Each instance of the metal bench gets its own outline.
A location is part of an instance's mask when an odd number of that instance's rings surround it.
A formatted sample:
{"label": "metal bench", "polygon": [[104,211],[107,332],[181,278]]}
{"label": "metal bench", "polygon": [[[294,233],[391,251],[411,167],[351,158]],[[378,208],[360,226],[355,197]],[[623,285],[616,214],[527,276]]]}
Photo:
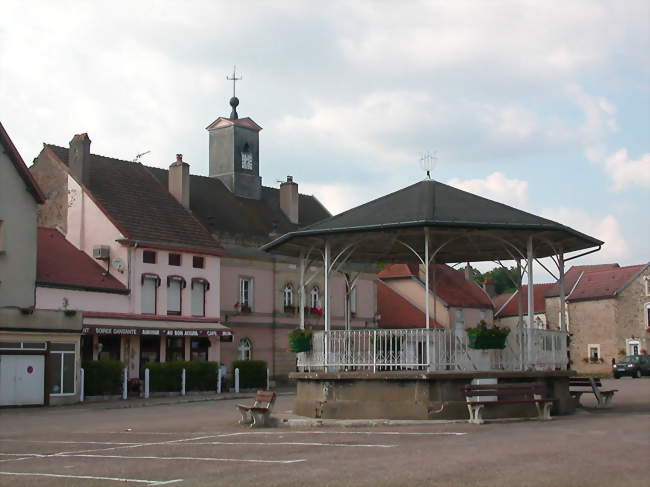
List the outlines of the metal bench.
{"label": "metal bench", "polygon": [[257,391],[254,403],[250,406],[239,404],[237,406],[241,415],[240,424],[248,424],[251,428],[267,426],[269,421],[270,414],[276,399],[276,393],[269,391]]}
{"label": "metal bench", "polygon": [[[545,397],[547,393],[547,389],[544,384],[536,383],[508,383],[506,384],[477,384],[467,385],[463,387],[470,416],[469,423],[483,424],[482,412],[485,406],[504,404],[531,403],[535,405],[540,420],[551,420],[550,411],[553,404],[558,399]],[[496,397],[496,399],[481,399],[488,396]]]}
{"label": "metal bench", "polygon": [[601,379],[588,377],[569,377],[569,392],[574,399],[577,407],[581,407],[580,401],[581,397],[584,393],[593,393],[597,401],[597,407],[600,408],[609,405],[614,394],[619,391],[615,389],[609,390],[603,390]]}

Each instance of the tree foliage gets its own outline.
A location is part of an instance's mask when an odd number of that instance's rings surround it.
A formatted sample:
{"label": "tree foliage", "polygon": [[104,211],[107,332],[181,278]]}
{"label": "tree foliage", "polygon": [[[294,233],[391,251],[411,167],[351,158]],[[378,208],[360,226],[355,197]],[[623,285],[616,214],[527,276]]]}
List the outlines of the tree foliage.
{"label": "tree foliage", "polygon": [[491,278],[494,286],[496,295],[507,293],[512,293],[516,291],[516,287],[514,283],[518,282],[517,267],[513,266],[507,269],[501,267],[497,267],[485,273],[481,273],[473,268],[474,276],[474,280],[478,283],[482,285],[486,278]]}

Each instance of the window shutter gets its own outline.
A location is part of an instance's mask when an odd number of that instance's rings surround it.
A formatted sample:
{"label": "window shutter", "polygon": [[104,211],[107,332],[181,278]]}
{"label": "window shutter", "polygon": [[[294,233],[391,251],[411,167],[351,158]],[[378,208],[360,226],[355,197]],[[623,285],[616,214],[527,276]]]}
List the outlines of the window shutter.
{"label": "window shutter", "polygon": [[142,284],[141,308],[141,312],[147,314],[155,314],[156,312],[155,306],[156,302],[156,280],[151,278],[144,278]]}
{"label": "window shutter", "polygon": [[205,311],[204,307],[205,303],[205,284],[202,282],[196,281],[193,283],[192,294],[192,301],[191,305],[192,309],[192,314],[195,316],[205,316]]}
{"label": "window shutter", "polygon": [[181,310],[181,281],[178,279],[170,279],[169,282],[167,298],[167,311],[180,314]]}

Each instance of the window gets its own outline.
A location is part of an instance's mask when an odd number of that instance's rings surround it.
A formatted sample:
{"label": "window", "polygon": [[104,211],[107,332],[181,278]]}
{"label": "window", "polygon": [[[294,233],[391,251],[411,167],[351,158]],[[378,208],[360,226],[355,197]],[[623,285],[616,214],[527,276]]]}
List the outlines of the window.
{"label": "window", "polygon": [[627,355],[639,355],[640,351],[640,342],[637,340],[632,339],[628,339],[627,341],[626,339],[627,351]]}
{"label": "window", "polygon": [[238,356],[239,360],[252,360],[252,341],[248,338],[243,338],[239,340],[238,349]]}
{"label": "window", "polygon": [[144,378],[144,371],[147,366],[146,364],[150,362],[160,362],[160,336],[154,336],[142,335],[140,338],[140,374],[141,378]]}
{"label": "window", "polygon": [[100,335],[98,338],[98,360],[106,360],[119,361],[120,359],[121,336],[117,335]]}
{"label": "window", "polygon": [[253,168],[253,158],[248,144],[245,144],[243,149],[241,153],[241,163],[242,169],[252,170]]}
{"label": "window", "polygon": [[171,253],[168,256],[168,264],[171,266],[181,266],[181,254]]}
{"label": "window", "polygon": [[74,394],[75,390],[75,343],[52,343],[50,353],[50,394]]}
{"label": "window", "polygon": [[193,267],[196,268],[204,268],[204,257],[200,256],[193,256]]}
{"label": "window", "polygon": [[175,361],[181,361],[185,359],[185,354],[184,337],[167,337],[166,358],[166,362]]}
{"label": "window", "polygon": [[191,308],[193,316],[205,316],[205,295],[208,288],[209,290],[209,284],[207,280],[200,278],[193,278],[191,286]]}
{"label": "window", "polygon": [[[646,296],[650,296],[650,276],[644,276],[644,280],[645,294]],[[1,226],[2,224],[0,221],[0,250],[2,249],[1,244],[2,246],[2,230]]]}
{"label": "window", "polygon": [[143,274],[141,282],[141,314],[156,314],[157,306],[157,289],[160,283],[160,278],[155,274]]}
{"label": "window", "polygon": [[650,303],[646,303],[645,306],[645,316],[646,322],[645,324],[646,328],[650,327]]}
{"label": "window", "polygon": [[154,264],[156,263],[156,252],[154,251],[148,250],[144,250],[142,255],[142,259],[143,263]]}
{"label": "window", "polygon": [[310,296],[310,300],[311,308],[320,308],[321,301],[320,298],[320,291],[318,287],[314,286],[311,291]]}
{"label": "window", "polygon": [[183,277],[179,276],[167,276],[167,315],[181,315],[182,307],[182,290],[185,286],[185,281]]}
{"label": "window", "polygon": [[210,346],[210,342],[208,338],[191,338],[190,351],[190,360],[197,360],[208,361],[208,349]]}
{"label": "window", "polygon": [[240,308],[243,312],[251,310],[253,297],[252,292],[253,291],[252,280],[251,278],[240,278]]}
{"label": "window", "polygon": [[293,308],[294,301],[294,297],[293,286],[289,283],[288,283],[284,286],[283,293],[283,303],[285,310],[288,308]]}
{"label": "window", "polygon": [[600,361],[601,358],[600,353],[600,345],[598,344],[589,344],[588,347],[589,360],[592,362],[596,362]]}
{"label": "window", "polygon": [[350,311],[352,315],[356,315],[357,311],[357,288],[355,285],[350,291]]}

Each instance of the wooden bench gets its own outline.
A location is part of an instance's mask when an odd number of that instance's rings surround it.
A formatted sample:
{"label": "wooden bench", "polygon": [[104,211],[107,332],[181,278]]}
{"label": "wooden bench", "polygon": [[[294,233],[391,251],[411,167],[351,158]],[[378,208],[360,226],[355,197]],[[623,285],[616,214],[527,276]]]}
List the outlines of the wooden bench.
{"label": "wooden bench", "polygon": [[597,401],[597,407],[600,408],[609,405],[614,395],[619,390],[603,390],[601,379],[588,377],[569,377],[569,392],[574,399],[577,407],[581,407],[580,400],[583,393],[593,393]]}
{"label": "wooden bench", "polygon": [[[475,384],[467,385],[463,388],[470,417],[469,422],[477,424],[483,424],[482,413],[484,407],[490,405],[508,404],[529,403],[535,404],[538,414],[540,420],[551,420],[550,411],[553,404],[558,399],[545,397],[547,393],[546,385],[538,383],[507,383],[505,384]],[[482,399],[487,396],[491,396],[494,398]]]}
{"label": "wooden bench", "polygon": [[249,424],[251,428],[258,427],[262,427],[268,425],[268,420],[276,398],[276,393],[269,391],[258,391],[252,405],[250,406],[239,404],[237,406],[241,414],[240,424]]}

